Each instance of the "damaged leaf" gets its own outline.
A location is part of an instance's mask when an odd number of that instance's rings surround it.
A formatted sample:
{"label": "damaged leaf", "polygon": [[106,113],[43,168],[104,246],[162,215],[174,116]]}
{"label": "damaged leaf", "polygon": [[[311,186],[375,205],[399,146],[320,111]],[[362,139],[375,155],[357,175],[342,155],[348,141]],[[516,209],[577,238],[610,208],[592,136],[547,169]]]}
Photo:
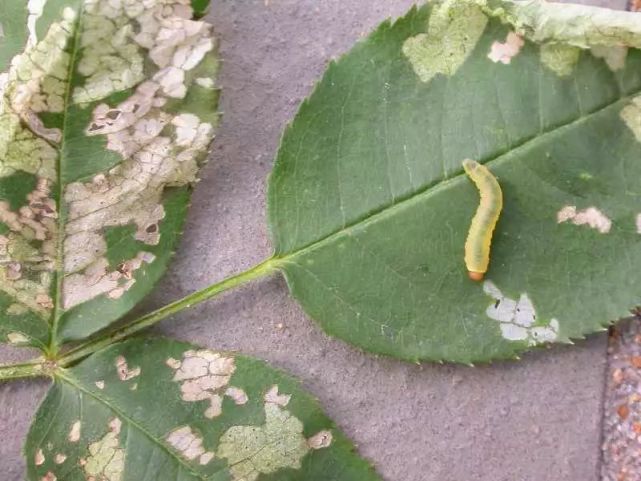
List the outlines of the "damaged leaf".
{"label": "damaged leaf", "polygon": [[[42,405],[31,428],[25,448],[29,481],[40,481],[49,475],[65,481],[185,480],[254,481],[261,479],[283,479],[305,481],[372,481],[380,479],[366,462],[354,453],[354,447],[322,412],[314,399],[303,391],[295,380],[257,360],[198,348],[179,342],[159,339],[126,341],[99,352],[72,369],[58,371],[54,384]],[[206,413],[212,397],[185,398],[185,392],[206,392],[218,376],[221,395],[220,412],[213,418]],[[123,379],[121,365],[138,366],[137,390],[133,391],[128,386],[133,380]],[[192,387],[185,389],[185,383],[193,383]]]}
{"label": "damaged leaf", "polygon": [[182,228],[190,193],[214,135],[218,93],[215,82],[217,63],[212,27],[208,23],[191,19],[205,10],[209,2],[184,0],[9,0],[0,7],[2,33],[0,45],[0,340],[23,344],[56,346],[64,341],[86,337],[121,317],[146,295],[165,270]]}
{"label": "damaged leaf", "polygon": [[[411,360],[447,360],[467,363],[514,357],[533,346],[583,337],[626,315],[637,304],[641,253],[638,229],[641,165],[641,23],[638,14],[580,6],[556,5],[537,1],[445,0],[414,9],[394,23],[386,22],[344,57],[331,63],[312,95],[306,100],[284,135],[269,186],[269,220],[275,248],[274,263],[284,271],[291,291],[307,311],[329,333],[368,350]],[[465,238],[479,199],[474,187],[463,174],[461,162],[468,157],[486,165],[498,179],[504,192],[504,210],[494,235],[491,261],[485,284],[468,281],[463,260]]]}

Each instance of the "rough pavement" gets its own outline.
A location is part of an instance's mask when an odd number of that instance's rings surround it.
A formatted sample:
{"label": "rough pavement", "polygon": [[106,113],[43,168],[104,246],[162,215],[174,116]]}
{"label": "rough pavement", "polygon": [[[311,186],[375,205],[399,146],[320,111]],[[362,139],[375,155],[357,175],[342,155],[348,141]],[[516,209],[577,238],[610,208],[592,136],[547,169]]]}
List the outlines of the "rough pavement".
{"label": "rough pavement", "polygon": [[637,318],[612,328],[609,339],[607,380],[605,396],[603,428],[603,452],[602,481],[639,481],[641,477],[641,318],[638,312]]}

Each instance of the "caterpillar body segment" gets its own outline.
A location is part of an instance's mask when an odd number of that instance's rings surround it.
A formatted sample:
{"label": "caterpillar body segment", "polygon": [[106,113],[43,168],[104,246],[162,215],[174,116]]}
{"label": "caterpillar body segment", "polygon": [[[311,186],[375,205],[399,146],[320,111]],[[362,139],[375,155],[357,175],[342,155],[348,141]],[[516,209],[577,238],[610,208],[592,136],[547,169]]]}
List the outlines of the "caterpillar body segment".
{"label": "caterpillar body segment", "polygon": [[480,196],[479,206],[471,222],[465,246],[465,254],[464,258],[470,279],[477,281],[482,280],[489,267],[492,236],[503,206],[503,197],[499,183],[490,171],[483,165],[467,158],[463,163],[463,169],[479,190]]}

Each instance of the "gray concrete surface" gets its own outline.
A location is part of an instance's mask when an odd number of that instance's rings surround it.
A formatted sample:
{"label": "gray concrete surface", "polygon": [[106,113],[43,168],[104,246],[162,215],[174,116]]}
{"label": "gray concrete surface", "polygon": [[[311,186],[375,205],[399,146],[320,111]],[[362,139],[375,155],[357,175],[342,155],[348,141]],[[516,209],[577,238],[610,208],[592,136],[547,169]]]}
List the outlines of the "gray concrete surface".
{"label": "gray concrete surface", "polygon": [[[522,362],[472,368],[453,366],[411,365],[368,355],[323,334],[289,296],[283,280],[275,276],[237,290],[166,321],[155,331],[209,347],[240,351],[266,359],[298,376],[387,481],[594,481],[598,480],[601,408],[606,358],[606,337],[600,334],[571,348],[557,348],[528,355]],[[145,307],[151,308],[255,264],[270,254],[264,214],[266,181],[282,130],[331,58],[349,49],[353,42],[388,16],[398,16],[411,4],[411,0],[216,0],[210,16],[221,38],[224,119],[215,143],[212,158],[195,193],[185,236],[171,270]],[[0,480],[22,481],[21,445],[37,402],[46,388],[46,382],[0,384]],[[0,349],[0,361],[25,356],[5,347]]]}

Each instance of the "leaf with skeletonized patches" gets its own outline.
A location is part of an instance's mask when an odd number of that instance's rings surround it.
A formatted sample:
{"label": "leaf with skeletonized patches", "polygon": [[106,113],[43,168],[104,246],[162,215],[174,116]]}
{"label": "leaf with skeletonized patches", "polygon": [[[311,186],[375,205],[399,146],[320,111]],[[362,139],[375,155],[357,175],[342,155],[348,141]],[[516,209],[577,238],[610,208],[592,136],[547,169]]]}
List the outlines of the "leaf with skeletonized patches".
{"label": "leaf with skeletonized patches", "polygon": [[[548,342],[565,342],[602,329],[610,322],[625,316],[638,303],[641,266],[641,188],[641,24],[638,14],[574,5],[531,2],[447,0],[415,8],[395,22],[386,22],[331,66],[284,134],[269,185],[269,219],[276,252],[274,261],[285,273],[291,292],[327,332],[367,350],[413,361],[427,360],[471,363],[516,357],[520,352]],[[462,162],[468,157],[486,165],[502,186],[504,207],[492,240],[490,266],[483,283],[470,282],[463,259],[467,233],[478,202],[478,193],[463,171]]]}
{"label": "leaf with skeletonized patches", "polygon": [[39,411],[29,433],[25,449],[28,467],[28,479],[32,481],[180,481],[203,480],[228,481],[376,481],[381,480],[368,463],[354,453],[353,445],[323,413],[314,399],[302,390],[297,381],[259,361],[246,357],[200,349],[188,344],[169,340],[137,340],[115,345],[92,356],[76,367],[58,373],[56,380]]}
{"label": "leaf with skeletonized patches", "polygon": [[[2,35],[0,39],[0,200],[0,339],[16,344],[51,345],[87,336],[121,317],[145,296],[164,272],[182,229],[191,189],[215,132],[218,94],[215,77],[218,66],[212,28],[207,22],[191,20],[194,14],[190,0],[116,1],[80,0],[5,1],[0,8]],[[201,14],[208,2],[199,2],[195,6]]]}

